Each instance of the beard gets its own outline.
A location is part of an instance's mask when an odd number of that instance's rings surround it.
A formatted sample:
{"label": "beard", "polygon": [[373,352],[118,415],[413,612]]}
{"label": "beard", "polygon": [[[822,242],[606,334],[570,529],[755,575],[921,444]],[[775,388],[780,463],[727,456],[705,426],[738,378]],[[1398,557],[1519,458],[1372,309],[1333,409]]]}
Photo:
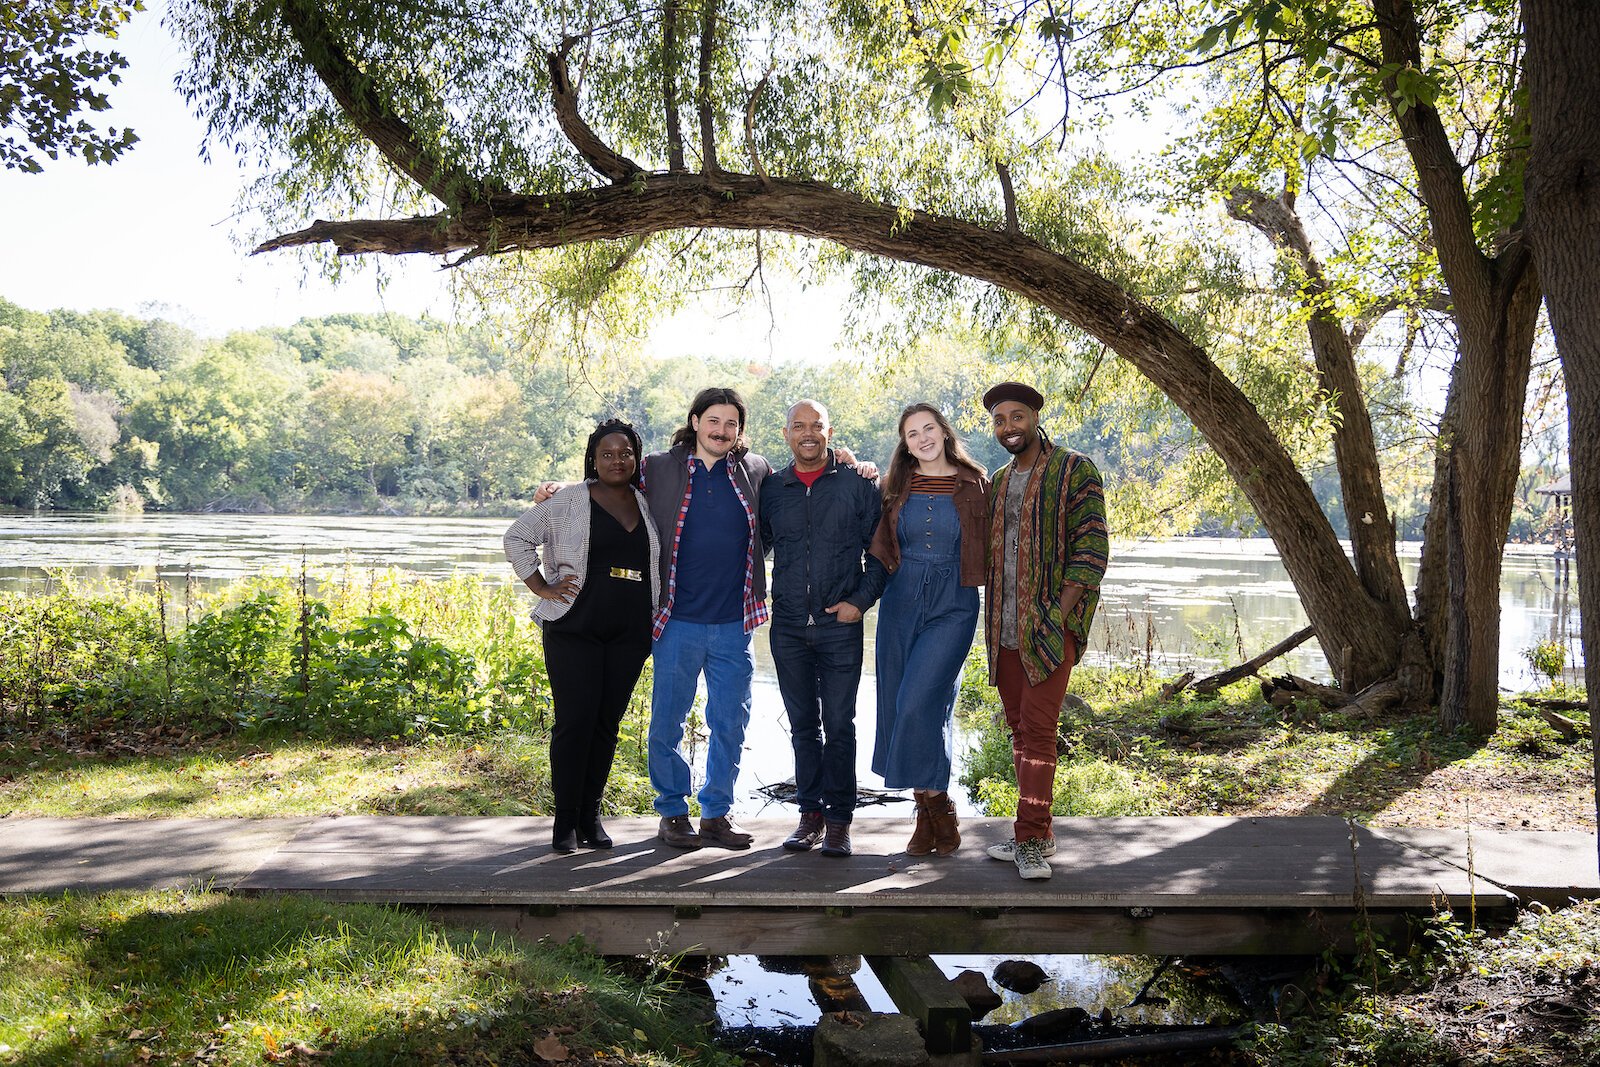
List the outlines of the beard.
{"label": "beard", "polygon": [[999,443],[1011,454],[1018,455],[1025,451],[1037,436],[1037,431],[1031,434],[1027,433],[1022,434],[1014,443],[1003,439]]}

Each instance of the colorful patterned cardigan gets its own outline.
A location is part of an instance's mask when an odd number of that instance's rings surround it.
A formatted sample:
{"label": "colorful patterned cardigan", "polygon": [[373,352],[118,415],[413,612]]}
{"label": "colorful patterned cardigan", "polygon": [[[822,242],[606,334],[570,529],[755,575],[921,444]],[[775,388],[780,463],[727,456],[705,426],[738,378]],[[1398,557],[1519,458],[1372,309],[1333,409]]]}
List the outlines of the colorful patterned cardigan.
{"label": "colorful patterned cardigan", "polygon": [[[1019,655],[1030,684],[1039,685],[1066,660],[1066,639],[1069,633],[1074,642],[1074,662],[1081,657],[1099,600],[1099,589],[1109,556],[1102,481],[1095,464],[1086,455],[1046,442],[1025,495],[1018,534],[1017,581]],[[991,677],[996,677],[999,652],[1005,497],[1014,462],[997,471],[990,494],[990,524],[986,557],[988,570],[985,629]],[[1065,583],[1081,584],[1087,591],[1068,618],[1062,618],[1061,599]]]}

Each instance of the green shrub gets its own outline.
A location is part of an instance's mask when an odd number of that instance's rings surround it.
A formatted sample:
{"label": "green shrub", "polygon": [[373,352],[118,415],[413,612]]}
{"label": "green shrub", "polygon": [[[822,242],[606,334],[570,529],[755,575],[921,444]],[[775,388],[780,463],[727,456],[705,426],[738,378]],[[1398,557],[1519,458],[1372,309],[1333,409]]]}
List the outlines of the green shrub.
{"label": "green shrub", "polygon": [[282,733],[332,737],[476,736],[508,728],[542,735],[550,728],[550,703],[539,638],[515,589],[473,576],[421,577],[400,571],[346,571],[298,580],[277,573],[242,579],[184,605],[181,614],[195,618],[186,628],[175,619],[162,590],[148,591],[121,584],[93,592],[66,578],[47,595],[0,594],[0,727],[107,720],[133,729],[174,722],[201,732]]}

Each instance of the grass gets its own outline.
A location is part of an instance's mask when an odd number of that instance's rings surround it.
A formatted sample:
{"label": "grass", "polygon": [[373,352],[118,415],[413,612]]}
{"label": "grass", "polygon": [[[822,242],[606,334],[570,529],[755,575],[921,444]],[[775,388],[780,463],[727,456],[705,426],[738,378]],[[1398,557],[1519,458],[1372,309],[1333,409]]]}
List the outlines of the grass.
{"label": "grass", "polygon": [[527,945],[478,933],[439,929],[412,913],[367,906],[330,904],[306,898],[237,898],[209,893],[161,892],[9,901],[0,928],[0,1064],[157,1063],[250,1064],[537,1063],[546,1060],[640,1064],[706,1063],[716,1058],[696,1021],[705,1018],[658,970],[643,977],[620,975],[577,946]]}
{"label": "grass", "polygon": [[[417,743],[354,744],[287,739],[270,743],[226,737],[176,746],[133,743],[98,751],[38,739],[27,748],[0,754],[0,814],[40,817],[255,818],[325,815],[546,815],[551,809],[546,741],[510,733],[479,740],[435,739]],[[608,787],[607,810],[616,812],[647,810],[651,796],[641,754],[622,750]]]}
{"label": "grass", "polygon": [[1536,906],[1499,936],[1472,935],[1445,919],[1431,923],[1422,947],[1403,959],[1383,954],[1377,986],[1351,974],[1323,991],[1306,1016],[1257,1026],[1251,1050],[1258,1062],[1278,1067],[1363,1067],[1369,1065],[1481,1064],[1502,1067],[1584,1067],[1600,1062],[1600,962],[1600,902],[1590,901],[1552,912]]}
{"label": "grass", "polygon": [[[1582,728],[1578,737],[1566,741],[1528,707],[1512,702],[1502,709],[1502,728],[1486,741],[1464,730],[1444,730],[1433,715],[1395,716],[1372,722],[1307,703],[1281,711],[1262,700],[1254,682],[1238,682],[1212,697],[1159,698],[1160,679],[1143,672],[1080,667],[1070,689],[1082,702],[1063,711],[1054,810],[1056,815],[1352,815],[1379,824],[1463,826],[1493,824],[1542,829],[1594,828],[1593,769],[1586,713],[1569,712]],[[993,691],[974,687],[967,714],[980,736],[962,779],[992,815],[1011,815],[1016,799],[1009,741]]]}

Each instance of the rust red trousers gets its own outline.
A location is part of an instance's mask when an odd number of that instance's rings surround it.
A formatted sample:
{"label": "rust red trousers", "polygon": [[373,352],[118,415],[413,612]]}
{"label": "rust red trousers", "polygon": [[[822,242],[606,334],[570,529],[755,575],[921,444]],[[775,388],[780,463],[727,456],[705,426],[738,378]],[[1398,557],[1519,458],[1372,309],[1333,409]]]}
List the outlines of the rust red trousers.
{"label": "rust red trousers", "polygon": [[1050,812],[1057,757],[1057,732],[1061,703],[1068,687],[1073,663],[1064,663],[1036,687],[1029,683],[1017,650],[1001,648],[997,661],[997,677],[994,681],[1000,695],[1007,724],[1012,736],[1013,757],[1019,792],[1018,812],[1014,827],[1014,838],[1019,842],[1032,838],[1048,839],[1052,837]]}

